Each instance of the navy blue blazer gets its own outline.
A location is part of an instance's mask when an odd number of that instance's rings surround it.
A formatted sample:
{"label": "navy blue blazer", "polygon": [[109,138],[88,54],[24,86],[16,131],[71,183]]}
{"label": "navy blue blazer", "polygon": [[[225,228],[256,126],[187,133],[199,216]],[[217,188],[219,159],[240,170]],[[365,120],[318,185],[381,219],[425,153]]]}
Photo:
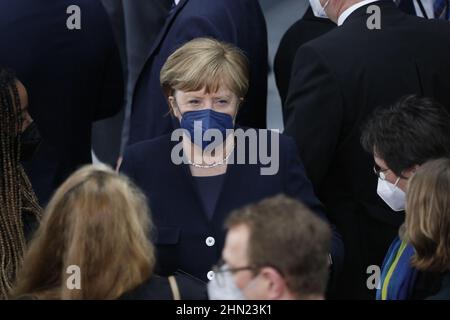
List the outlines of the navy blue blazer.
{"label": "navy blue blazer", "polygon": [[128,145],[141,141],[154,138],[172,131],[175,125],[167,114],[169,110],[167,102],[160,85],[160,71],[169,56],[178,48],[190,40],[200,37],[210,37],[233,44],[242,49],[250,60],[250,88],[243,106],[240,110],[237,119],[238,124],[249,127],[266,128],[266,107],[268,60],[267,35],[265,20],[258,0],[181,0],[167,19],[166,23],[159,35],[148,55],[147,61],[138,79],[135,89],[128,128],[129,132]]}
{"label": "navy blue blazer", "polygon": [[[158,274],[168,275],[179,269],[206,281],[212,266],[220,259],[225,237],[224,221],[231,211],[251,203],[282,193],[300,200],[325,219],[325,215],[321,204],[314,194],[311,184],[306,175],[293,140],[283,135],[279,135],[279,170],[276,175],[260,175],[261,164],[229,164],[213,217],[209,219],[205,211],[189,168],[188,164],[174,165],[171,159],[171,151],[177,143],[170,140],[172,135],[168,134],[152,140],[141,142],[127,148],[120,171],[127,175],[141,188],[148,198],[156,231],[155,244],[157,248]],[[340,264],[343,258],[343,248],[340,236],[335,232],[331,253],[336,267]],[[205,240],[211,236],[215,240],[213,246],[208,246]],[[246,154],[249,155],[247,142]]]}
{"label": "navy blue blazer", "polygon": [[[82,165],[91,162],[91,122],[114,115],[123,106],[123,82],[121,62],[107,15],[99,0],[69,0],[49,1],[21,0],[19,1],[0,1],[0,65],[13,70],[26,87],[29,95],[29,109],[43,137],[43,144],[33,159],[24,166],[41,203],[45,204],[57,187],[75,170]],[[80,6],[81,13],[81,30],[69,30],[66,25],[68,17],[67,8],[72,5]]]}

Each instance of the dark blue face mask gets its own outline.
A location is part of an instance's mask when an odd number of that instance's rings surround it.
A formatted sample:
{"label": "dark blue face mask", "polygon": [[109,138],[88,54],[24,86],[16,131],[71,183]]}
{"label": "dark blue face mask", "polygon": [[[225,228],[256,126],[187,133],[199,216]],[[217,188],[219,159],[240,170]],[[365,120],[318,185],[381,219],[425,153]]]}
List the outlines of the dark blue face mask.
{"label": "dark blue face mask", "polygon": [[[212,110],[213,109],[204,109],[202,110],[185,112],[182,116],[180,123],[181,128],[185,129],[189,132],[191,141],[202,147],[203,150],[209,145],[214,142],[215,142],[214,137],[209,141],[205,141],[204,138],[205,132],[210,129],[215,129],[220,131],[222,135],[223,140],[219,142],[222,142],[226,139],[226,129],[234,129],[233,119],[230,115]],[[194,141],[197,139],[194,139],[195,135],[202,137],[199,141]],[[195,128],[195,122],[201,122],[201,127],[199,123]],[[201,141],[201,145],[197,144]]]}

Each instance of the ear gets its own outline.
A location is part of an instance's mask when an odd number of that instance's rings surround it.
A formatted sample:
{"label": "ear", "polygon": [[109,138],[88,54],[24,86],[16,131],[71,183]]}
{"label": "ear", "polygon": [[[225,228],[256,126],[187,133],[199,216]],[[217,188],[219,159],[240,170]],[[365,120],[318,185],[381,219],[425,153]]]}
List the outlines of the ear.
{"label": "ear", "polygon": [[22,116],[22,125],[21,132],[24,132],[25,130],[33,121],[27,109],[29,104],[29,100],[28,93],[24,85],[18,80],[16,80],[16,85],[19,96],[20,101],[20,105],[16,107],[18,108],[20,107],[20,112],[18,111]]}
{"label": "ear", "polygon": [[18,92],[21,106],[20,107],[22,108],[26,106],[28,106],[29,100],[28,93],[24,85],[18,80],[17,79],[15,83]]}
{"label": "ear", "polygon": [[285,295],[288,290],[285,280],[281,274],[275,269],[271,267],[264,267],[260,272],[262,277],[267,284],[267,300],[279,300]]}
{"label": "ear", "polygon": [[406,170],[402,173],[405,177],[409,178],[413,176],[420,167],[420,165],[415,165],[410,168]]}

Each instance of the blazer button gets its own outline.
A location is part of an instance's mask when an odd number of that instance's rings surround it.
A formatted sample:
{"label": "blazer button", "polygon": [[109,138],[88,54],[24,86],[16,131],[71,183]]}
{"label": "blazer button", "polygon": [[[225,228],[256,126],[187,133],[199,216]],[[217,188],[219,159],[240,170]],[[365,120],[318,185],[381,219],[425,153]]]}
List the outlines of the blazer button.
{"label": "blazer button", "polygon": [[208,281],[209,279],[210,281],[213,280],[214,276],[215,275],[213,271],[209,271],[207,274]]}
{"label": "blazer button", "polygon": [[208,237],[206,240],[206,245],[209,247],[214,246],[215,242],[215,239],[212,237]]}

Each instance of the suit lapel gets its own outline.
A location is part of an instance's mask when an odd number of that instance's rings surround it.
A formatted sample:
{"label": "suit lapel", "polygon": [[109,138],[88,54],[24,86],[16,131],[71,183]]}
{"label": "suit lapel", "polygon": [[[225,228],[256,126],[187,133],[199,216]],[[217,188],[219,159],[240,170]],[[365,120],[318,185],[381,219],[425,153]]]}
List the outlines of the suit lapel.
{"label": "suit lapel", "polygon": [[179,166],[183,176],[188,185],[191,189],[195,195],[196,201],[199,207],[201,208],[203,216],[206,216],[206,213],[204,209],[203,203],[199,194],[197,186],[192,175],[188,164],[184,164],[177,165]]}
{"label": "suit lapel", "polygon": [[[217,220],[217,213],[223,214],[227,214],[230,212],[224,212],[230,202],[238,196],[236,192],[236,185],[233,184],[238,183],[243,175],[243,170],[248,170],[248,166],[244,164],[238,164],[237,161],[238,158],[236,153],[237,149],[237,142],[235,139],[235,144],[233,152],[229,158],[233,160],[233,164],[229,164],[227,168],[227,172],[222,184],[221,191],[217,200],[215,210],[215,216]],[[247,129],[236,124],[235,130],[241,129],[245,131]],[[248,155],[249,151],[248,145],[246,142],[245,147],[245,154]],[[246,159],[247,164],[248,159]],[[258,138],[259,141],[259,135]]]}
{"label": "suit lapel", "polygon": [[[185,181],[186,187],[189,190],[193,190],[189,193],[193,194],[193,195],[195,199],[193,200],[196,204],[198,209],[201,211],[201,215],[205,218],[208,223],[209,221],[208,216],[204,208],[203,202],[199,193],[198,188],[191,173],[190,168],[188,164],[183,163],[178,165],[173,164],[176,168],[177,174],[179,176]],[[175,146],[175,142],[171,142],[173,147]]]}
{"label": "suit lapel", "polygon": [[237,181],[236,177],[239,173],[239,169],[245,166],[242,165],[233,164],[228,164],[226,174],[222,183],[221,190],[218,197],[215,208],[214,213],[214,218],[218,219],[217,218],[217,214],[223,211],[222,208],[224,208],[230,199],[233,195],[230,195],[230,191],[231,192],[235,193],[235,189],[233,185],[233,182]]}

